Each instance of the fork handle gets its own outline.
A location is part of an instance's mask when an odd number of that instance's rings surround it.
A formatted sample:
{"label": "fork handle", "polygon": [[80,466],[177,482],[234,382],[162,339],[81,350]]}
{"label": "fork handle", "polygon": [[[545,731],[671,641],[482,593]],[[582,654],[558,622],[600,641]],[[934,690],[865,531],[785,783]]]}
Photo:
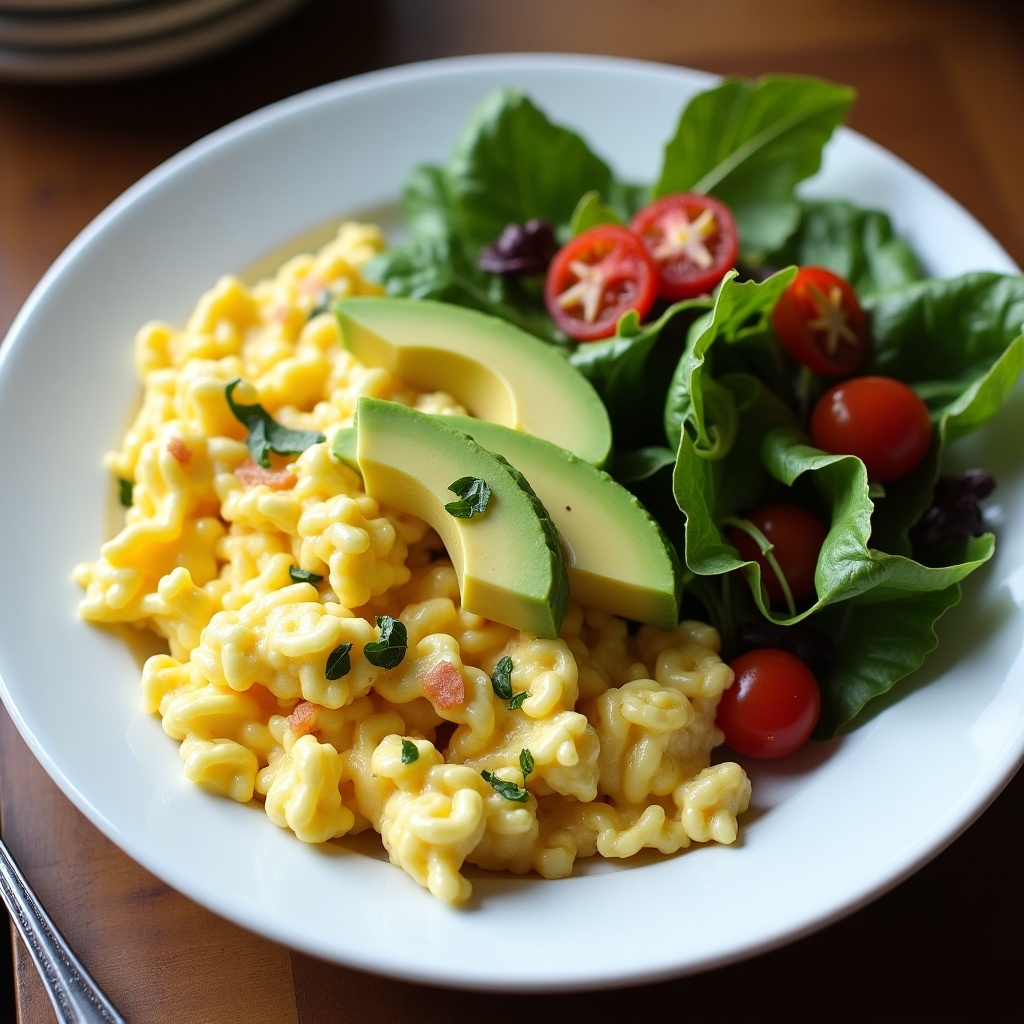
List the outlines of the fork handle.
{"label": "fork handle", "polygon": [[94,980],[77,957],[38,900],[4,841],[0,837],[0,893],[44,983],[60,1024],[126,1024],[125,1020]]}

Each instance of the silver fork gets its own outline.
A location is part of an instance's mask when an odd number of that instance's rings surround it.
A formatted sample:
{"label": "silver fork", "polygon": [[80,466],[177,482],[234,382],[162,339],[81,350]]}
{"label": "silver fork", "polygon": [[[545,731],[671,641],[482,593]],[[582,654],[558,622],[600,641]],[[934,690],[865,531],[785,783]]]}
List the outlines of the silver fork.
{"label": "silver fork", "polygon": [[0,837],[0,894],[41,976],[58,1019],[63,1024],[126,1024],[125,1020],[76,956],[41,904],[4,841]]}

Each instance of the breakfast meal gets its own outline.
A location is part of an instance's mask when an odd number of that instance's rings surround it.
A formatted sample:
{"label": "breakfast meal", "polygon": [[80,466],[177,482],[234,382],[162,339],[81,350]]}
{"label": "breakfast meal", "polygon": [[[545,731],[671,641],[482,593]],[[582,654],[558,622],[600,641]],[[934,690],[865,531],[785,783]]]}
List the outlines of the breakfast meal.
{"label": "breakfast meal", "polygon": [[733,843],[752,794],[745,759],[785,756],[812,738],[829,738],[919,665],[936,643],[934,625],[995,548],[982,503],[997,484],[983,469],[949,476],[941,463],[946,446],[995,415],[1024,365],[1024,280],[980,271],[948,282],[929,279],[884,213],[796,196],[852,100],[850,90],[817,80],[773,77],[753,82],[728,79],[687,103],[653,186],[622,182],[584,140],[511,88],[484,98],[445,165],[413,168],[405,195],[408,239],[390,247],[376,225],[349,219],[323,247],[294,256],[254,284],[228,274],[206,291],[182,327],[153,321],[139,331],[134,352],[143,398],[108,466],[123,504],[123,525],[76,574],[86,621],[130,624],[167,642],[142,668],[143,705],[178,743],[186,777],[211,792],[250,804],[309,844],[375,830],[392,861],[444,902],[463,904],[473,893],[466,866],[563,878],[582,857],[628,858],[647,848],[671,855],[695,843]]}

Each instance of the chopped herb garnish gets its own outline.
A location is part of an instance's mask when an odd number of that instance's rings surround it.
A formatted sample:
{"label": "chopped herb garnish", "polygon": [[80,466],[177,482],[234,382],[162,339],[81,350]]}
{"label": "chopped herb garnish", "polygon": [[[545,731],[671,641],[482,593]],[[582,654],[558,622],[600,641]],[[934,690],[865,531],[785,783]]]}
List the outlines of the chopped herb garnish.
{"label": "chopped herb garnish", "polygon": [[324,289],[319,294],[314,305],[311,309],[307,319],[310,320],[317,316],[330,311],[332,306],[333,298],[331,291]]}
{"label": "chopped herb garnish", "polygon": [[376,616],[376,622],[380,632],[380,640],[367,643],[364,647],[364,656],[374,666],[386,669],[396,668],[404,659],[408,644],[406,627],[403,623],[386,615]]}
{"label": "chopped herb garnish", "polygon": [[508,710],[518,710],[529,695],[529,690],[514,693],[511,681],[511,676],[513,665],[511,658],[507,655],[502,657],[496,665],[494,671],[491,676],[492,688],[498,698],[507,702]]}
{"label": "chopped herb garnish", "polygon": [[133,483],[130,479],[118,478],[118,496],[120,505],[125,508],[131,507],[133,503]]}
{"label": "chopped herb garnish", "polygon": [[459,500],[448,503],[444,506],[447,512],[457,518],[470,518],[474,516],[483,514],[486,510],[491,492],[488,484],[481,479],[467,476],[457,480],[449,486],[449,490],[459,496]]}
{"label": "chopped herb garnish", "polygon": [[292,580],[297,583],[304,582],[316,584],[323,580],[323,575],[302,569],[294,565],[289,567],[289,574]]}
{"label": "chopped herb garnish", "polygon": [[523,748],[520,752],[519,759],[520,768],[523,775],[523,785],[521,786],[513,782],[502,780],[486,769],[481,771],[481,776],[505,799],[515,802],[528,802],[529,794],[525,782],[534,769],[534,759],[531,752],[527,748]]}
{"label": "chopped herb garnish", "polygon": [[516,692],[512,697],[508,699],[508,710],[519,710],[525,701],[530,695],[530,690]]}
{"label": "chopped herb garnish", "polygon": [[232,413],[249,431],[246,441],[247,446],[254,459],[265,468],[270,466],[270,452],[284,455],[299,454],[315,444],[325,441],[325,434],[313,431],[297,430],[285,427],[275,421],[259,404],[243,405],[235,403],[231,395],[242,379],[236,378],[226,385],[225,396]]}
{"label": "chopped herb garnish", "polygon": [[351,642],[343,642],[332,650],[327,659],[325,669],[325,677],[331,681],[344,677],[351,669],[350,653],[352,646]]}
{"label": "chopped herb garnish", "polygon": [[420,755],[416,744],[407,738],[403,738],[401,742],[401,760],[403,764],[410,764],[416,761]]}

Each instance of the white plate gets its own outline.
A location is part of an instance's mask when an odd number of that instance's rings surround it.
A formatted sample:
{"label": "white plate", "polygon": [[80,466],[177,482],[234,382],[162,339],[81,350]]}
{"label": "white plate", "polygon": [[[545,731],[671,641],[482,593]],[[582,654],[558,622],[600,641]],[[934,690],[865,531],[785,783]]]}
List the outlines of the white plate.
{"label": "white plate", "polygon": [[[996,559],[968,583],[966,600],[942,622],[943,645],[903,697],[842,740],[805,751],[802,762],[755,771],[755,803],[737,847],[698,847],[678,856],[623,865],[591,864],[561,882],[499,875],[475,878],[476,900],[457,911],[436,901],[378,853],[305,846],[254,809],[205,795],[185,780],[175,745],[139,707],[139,665],[120,637],[78,621],[71,566],[93,556],[107,533],[110,489],[100,458],[118,439],[136,391],[131,352],[134,330],[151,317],[181,322],[200,293],[226,271],[241,271],[265,254],[335,218],[390,207],[414,161],[445,159],[470,109],[494,86],[520,84],[556,119],[575,125],[632,180],[650,180],[684,100],[711,78],[678,68],[591,57],[509,56],[445,60],[371,74],[309,92],[251,115],[191,147],[132,187],[77,238],[35,289],[0,351],[0,520],[4,523],[5,570],[0,580],[0,667],[5,701],[29,745],[62,789],[101,830],[149,870],[198,902],[250,929],[322,958],[414,980],[487,989],[507,984],[490,953],[514,951],[516,988],[534,990],[637,982],[706,969],[785,943],[837,919],[894,886],[954,839],[992,800],[1024,758],[1024,528],[1024,476],[1013,438],[1024,408],[1020,392],[998,420],[971,444],[1000,479],[1001,539]],[[935,273],[947,276],[974,267],[1014,272],[1013,262],[966,212],[921,176],[860,136],[843,130],[828,149],[825,171],[813,190],[887,207]]]}
{"label": "white plate", "polygon": [[251,0],[228,3],[224,0],[202,0],[209,15],[200,19],[172,22],[159,12],[167,23],[165,31],[147,31],[157,23],[131,8],[125,8],[123,21],[115,22],[121,29],[147,27],[145,34],[127,36],[119,41],[107,40],[99,45],[52,45],[44,48],[0,45],[0,78],[29,82],[76,82],[106,80],[165,69],[221,50],[269,27],[308,0]]}

